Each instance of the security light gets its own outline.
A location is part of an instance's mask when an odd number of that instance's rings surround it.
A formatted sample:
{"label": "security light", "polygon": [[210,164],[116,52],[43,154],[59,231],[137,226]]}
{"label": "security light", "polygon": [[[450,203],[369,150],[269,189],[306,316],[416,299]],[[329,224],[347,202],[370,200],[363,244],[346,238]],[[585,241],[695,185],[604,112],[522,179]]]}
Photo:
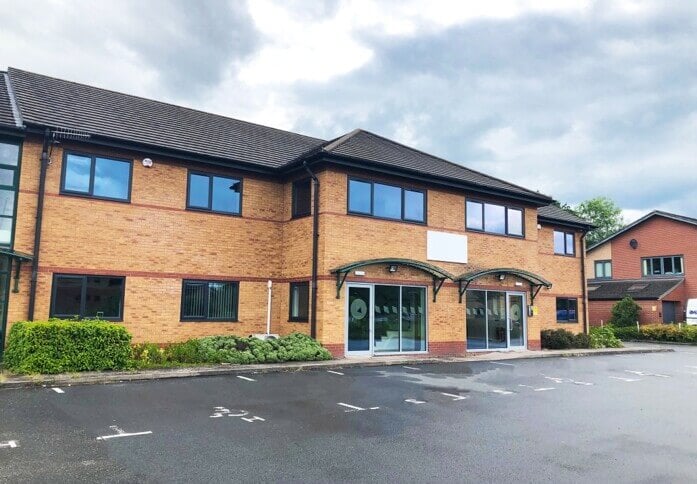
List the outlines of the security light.
{"label": "security light", "polygon": [[397,272],[397,267],[399,267],[395,264],[391,264],[390,266],[389,264],[388,270],[390,273],[394,273]]}

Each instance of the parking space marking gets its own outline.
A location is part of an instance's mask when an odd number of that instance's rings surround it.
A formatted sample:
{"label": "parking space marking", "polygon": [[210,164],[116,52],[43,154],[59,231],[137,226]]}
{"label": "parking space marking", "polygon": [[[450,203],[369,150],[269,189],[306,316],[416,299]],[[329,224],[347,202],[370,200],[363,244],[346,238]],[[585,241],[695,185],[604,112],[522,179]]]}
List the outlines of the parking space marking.
{"label": "parking space marking", "polygon": [[109,427],[116,432],[116,434],[106,435],[97,437],[96,440],[100,440],[102,441],[115,438],[131,437],[136,436],[148,435],[152,434],[152,431],[137,432],[131,433],[127,433],[117,426],[115,425]]}
{"label": "parking space marking", "polygon": [[376,410],[380,408],[379,406],[369,407],[368,409],[349,404],[344,403],[342,402],[338,402],[337,405],[347,408],[346,413],[362,411],[371,410]]}
{"label": "parking space marking", "polygon": [[409,366],[404,366],[402,367],[409,370],[420,371],[420,368],[413,367]]}
{"label": "parking space marking", "polygon": [[547,391],[555,390],[555,388],[553,387],[535,387],[528,385],[520,384],[517,386],[522,387],[524,387],[529,388],[536,392]]}
{"label": "parking space marking", "polygon": [[344,373],[336,371],[331,370],[327,370],[328,373],[330,373],[343,376],[344,374]]}
{"label": "parking space marking", "polygon": [[506,366],[515,367],[515,365],[514,364],[499,362],[490,362],[493,364],[502,366]]}
{"label": "parking space marking", "polygon": [[664,378],[670,378],[670,376],[668,375],[661,374],[648,372],[638,371],[629,370],[625,370],[625,372],[633,374],[640,376],[650,376]]}
{"label": "parking space marking", "polygon": [[404,400],[406,401],[404,402],[415,404],[422,404],[426,403],[425,401],[421,401],[413,398],[409,398]]}
{"label": "parking space marking", "polygon": [[623,377],[609,376],[610,379],[614,379],[626,382],[633,382],[642,381],[639,379],[625,378]]}
{"label": "parking space marking", "polygon": [[241,419],[247,422],[252,423],[255,421],[260,421],[264,422],[265,420],[266,419],[257,416],[253,416],[251,417],[242,417]]}
{"label": "parking space marking", "polygon": [[14,440],[8,440],[10,441],[0,442],[0,448],[15,448],[19,446],[18,442]]}
{"label": "parking space marking", "polygon": [[594,385],[593,383],[581,381],[577,381],[569,378],[555,377],[544,376],[544,378],[552,381],[556,383],[571,383],[577,385],[587,386],[591,386]]}
{"label": "parking space marking", "polygon": [[495,393],[503,395],[509,395],[514,393],[515,392],[504,390],[496,389],[491,391],[494,393]]}
{"label": "parking space marking", "polygon": [[52,390],[57,393],[62,394],[66,392],[60,388],[56,387],[52,387]]}
{"label": "parking space marking", "polygon": [[237,374],[237,378],[247,381],[253,382],[257,381],[255,379],[244,376],[238,375]]}
{"label": "parking space marking", "polygon": [[442,395],[450,397],[454,400],[452,401],[458,401],[463,400],[469,398],[466,396],[458,395],[449,393],[441,392]]}

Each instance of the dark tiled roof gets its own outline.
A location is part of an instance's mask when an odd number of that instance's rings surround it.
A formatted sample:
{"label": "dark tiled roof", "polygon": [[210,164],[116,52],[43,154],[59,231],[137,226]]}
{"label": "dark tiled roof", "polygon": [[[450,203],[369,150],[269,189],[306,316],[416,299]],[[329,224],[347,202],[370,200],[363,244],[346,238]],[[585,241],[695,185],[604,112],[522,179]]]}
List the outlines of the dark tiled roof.
{"label": "dark tiled roof", "polygon": [[620,300],[626,296],[630,296],[634,299],[641,300],[657,300],[673,290],[683,282],[683,278],[659,278],[654,279],[614,280],[601,281],[597,280],[588,280],[588,300]]}
{"label": "dark tiled roof", "polygon": [[16,127],[15,118],[13,112],[7,85],[6,74],[0,71],[0,125],[7,126]]}
{"label": "dark tiled roof", "polygon": [[589,221],[585,220],[570,212],[555,205],[549,205],[538,208],[538,218],[544,221],[548,221],[566,223],[592,228],[594,226]]}
{"label": "dark tiled roof", "polygon": [[122,140],[162,148],[179,150],[190,153],[275,168],[282,166],[325,142],[318,139],[221,116],[151,100],[10,68],[9,72],[23,119],[25,123],[81,130],[93,135]]}
{"label": "dark tiled roof", "polygon": [[448,179],[533,198],[543,201],[551,201],[551,198],[538,192],[521,187],[467,168],[463,166],[426,153],[364,130],[358,129],[327,144],[322,149],[328,153],[363,160],[395,168],[412,171],[424,175]]}
{"label": "dark tiled roof", "polygon": [[590,247],[586,251],[590,251],[602,245],[619,235],[628,231],[647,220],[653,217],[657,216],[684,223],[697,226],[697,219],[695,218],[685,216],[657,210],[655,210],[629,224],[620,230]]}

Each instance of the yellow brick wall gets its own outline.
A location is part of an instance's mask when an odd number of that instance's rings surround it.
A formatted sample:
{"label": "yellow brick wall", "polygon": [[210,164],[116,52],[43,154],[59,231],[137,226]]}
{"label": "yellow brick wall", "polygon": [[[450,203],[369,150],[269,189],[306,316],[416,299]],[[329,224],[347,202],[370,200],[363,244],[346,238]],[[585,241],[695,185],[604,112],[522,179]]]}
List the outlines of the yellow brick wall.
{"label": "yellow brick wall", "polygon": [[[47,179],[36,311],[36,319],[48,317],[53,273],[126,275],[124,323],[137,341],[170,342],[203,335],[264,332],[266,321],[266,280],[273,279],[272,330],[284,334],[294,331],[309,332],[309,323],[288,323],[289,282],[311,280],[312,216],[291,220],[291,180],[307,176],[303,173],[285,180],[231,170],[218,170],[176,160],[153,157],[153,168],[142,167],[143,154],[67,144],[54,147]],[[551,290],[542,290],[535,302],[540,313],[528,320],[528,340],[538,342],[541,329],[555,326],[580,331],[583,324],[561,326],[556,323],[554,296],[581,297],[580,248],[575,257],[555,256],[552,249],[552,227],[537,228],[536,208],[524,205],[526,238],[520,239],[465,231],[465,198],[471,194],[425,186],[415,182],[378,177],[358,172],[350,172],[371,179],[396,182],[404,186],[427,189],[428,226],[347,215],[347,170],[336,168],[317,169],[321,185],[320,214],[318,313],[317,335],[323,343],[344,346],[345,287],[337,300],[333,267],[358,260],[386,257],[406,258],[426,261],[426,233],[429,229],[468,235],[469,264],[432,262],[455,275],[481,268],[510,267],[525,269],[549,279],[554,285]],[[63,148],[134,159],[131,203],[121,203],[59,194]],[[360,280],[381,282],[400,281],[428,286],[429,342],[433,343],[465,342],[464,302],[458,303],[457,285],[447,281],[433,304],[431,276],[405,267],[390,275],[382,266],[365,267],[366,275]],[[240,280],[239,323],[192,323],[179,321],[182,278]],[[238,217],[185,210],[188,168],[243,178],[242,216]],[[41,139],[29,137],[24,143],[15,249],[32,253]],[[11,294],[8,315],[9,323],[26,318],[30,275],[28,264],[23,267],[19,293]],[[517,287],[510,278],[503,282],[493,279],[478,280],[471,287]]]}

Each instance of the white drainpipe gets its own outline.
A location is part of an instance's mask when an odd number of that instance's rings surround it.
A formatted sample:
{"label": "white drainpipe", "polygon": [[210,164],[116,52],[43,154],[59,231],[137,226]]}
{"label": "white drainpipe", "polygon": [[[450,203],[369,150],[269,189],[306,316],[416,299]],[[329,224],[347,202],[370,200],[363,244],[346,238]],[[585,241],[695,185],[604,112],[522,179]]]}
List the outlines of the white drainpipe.
{"label": "white drainpipe", "polygon": [[266,334],[270,336],[271,322],[271,312],[272,290],[272,281],[268,280],[267,287],[268,287],[268,291],[267,314],[267,325]]}

